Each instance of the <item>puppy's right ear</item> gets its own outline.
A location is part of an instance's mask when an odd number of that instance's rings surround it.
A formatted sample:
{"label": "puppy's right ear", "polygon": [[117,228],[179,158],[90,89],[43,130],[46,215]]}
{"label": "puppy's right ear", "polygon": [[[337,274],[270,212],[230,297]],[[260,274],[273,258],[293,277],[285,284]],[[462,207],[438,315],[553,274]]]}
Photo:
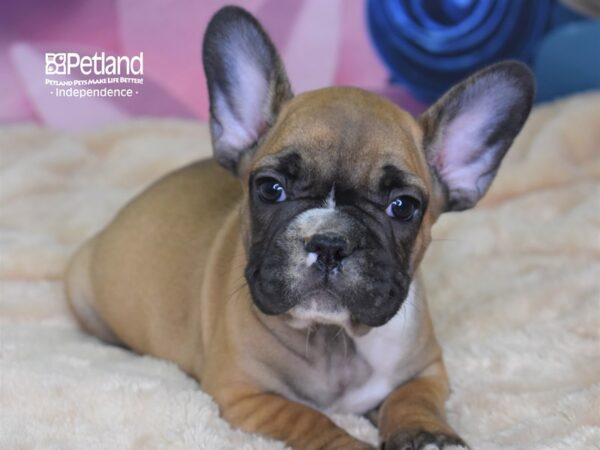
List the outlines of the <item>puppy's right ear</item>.
{"label": "puppy's right ear", "polygon": [[207,80],[210,103],[210,124],[214,155],[218,162],[226,168],[236,173],[240,159],[245,152],[253,148],[256,143],[273,124],[282,106],[293,95],[282,63],[272,42],[256,19],[246,11],[238,7],[230,6],[221,9],[212,18],[205,33],[203,48],[203,62]]}

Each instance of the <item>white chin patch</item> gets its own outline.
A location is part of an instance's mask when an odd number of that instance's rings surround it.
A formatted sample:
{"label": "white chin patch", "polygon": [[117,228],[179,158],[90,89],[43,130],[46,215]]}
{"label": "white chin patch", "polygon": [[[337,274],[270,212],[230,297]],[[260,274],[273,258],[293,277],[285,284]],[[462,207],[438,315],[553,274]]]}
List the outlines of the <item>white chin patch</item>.
{"label": "white chin patch", "polygon": [[289,323],[293,328],[300,329],[306,328],[315,323],[324,324],[337,325],[343,327],[349,326],[350,318],[350,313],[346,308],[328,304],[330,300],[321,301],[317,298],[311,298],[292,308],[288,313],[290,318]]}

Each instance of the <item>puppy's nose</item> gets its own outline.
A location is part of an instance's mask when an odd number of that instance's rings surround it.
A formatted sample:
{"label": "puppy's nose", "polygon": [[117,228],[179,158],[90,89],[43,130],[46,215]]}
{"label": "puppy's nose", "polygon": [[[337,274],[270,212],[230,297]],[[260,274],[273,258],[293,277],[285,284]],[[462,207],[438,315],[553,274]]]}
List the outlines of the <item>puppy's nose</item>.
{"label": "puppy's nose", "polygon": [[347,239],[339,235],[327,234],[315,234],[310,239],[305,246],[306,251],[317,255],[315,266],[319,269],[325,271],[330,271],[340,266],[341,261],[351,253],[351,247]]}

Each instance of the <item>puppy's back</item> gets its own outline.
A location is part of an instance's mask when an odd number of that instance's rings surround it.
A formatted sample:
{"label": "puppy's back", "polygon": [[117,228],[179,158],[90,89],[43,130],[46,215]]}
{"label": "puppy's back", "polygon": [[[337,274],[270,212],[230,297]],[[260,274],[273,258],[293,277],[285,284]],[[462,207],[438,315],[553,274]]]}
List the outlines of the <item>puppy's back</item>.
{"label": "puppy's back", "polygon": [[194,339],[187,324],[193,315],[191,297],[196,294],[206,266],[206,260],[212,241],[228,215],[237,210],[236,205],[241,196],[240,183],[212,160],[204,160],[182,168],[159,180],[127,204],[107,227],[84,245],[71,262],[66,276],[67,294],[72,309],[85,329],[110,342],[119,341],[137,351],[175,360],[185,369],[189,369],[191,357],[183,352],[189,339]]}

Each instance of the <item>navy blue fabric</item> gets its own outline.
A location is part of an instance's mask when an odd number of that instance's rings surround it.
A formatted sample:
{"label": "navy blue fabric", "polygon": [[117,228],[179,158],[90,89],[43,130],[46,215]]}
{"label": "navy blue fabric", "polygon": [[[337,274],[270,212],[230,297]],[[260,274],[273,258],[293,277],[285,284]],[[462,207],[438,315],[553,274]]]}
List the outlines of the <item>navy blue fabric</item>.
{"label": "navy blue fabric", "polygon": [[537,98],[540,102],[552,100],[575,93],[593,90],[600,90],[600,55],[599,51],[600,39],[600,21],[581,21],[560,27],[552,31],[545,37],[539,50],[533,67],[537,83]]}

